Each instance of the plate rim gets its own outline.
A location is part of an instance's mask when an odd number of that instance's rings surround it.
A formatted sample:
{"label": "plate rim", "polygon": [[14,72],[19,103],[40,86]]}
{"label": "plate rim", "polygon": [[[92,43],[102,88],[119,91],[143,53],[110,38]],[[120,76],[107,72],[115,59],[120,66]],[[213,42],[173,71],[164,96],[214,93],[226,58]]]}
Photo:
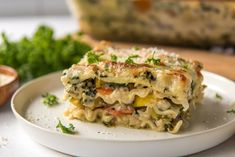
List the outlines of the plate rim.
{"label": "plate rim", "polygon": [[[54,75],[58,75],[61,73],[62,76],[61,70],[56,72],[50,73],[37,78],[30,81],[21,86],[13,95],[10,102],[11,102],[11,109],[13,112],[15,117],[19,120],[19,119],[29,126],[35,129],[35,128],[40,130],[41,131],[46,132],[50,134],[54,134],[58,136],[64,136],[70,138],[76,138],[79,140],[87,140],[96,141],[115,142],[157,142],[161,141],[174,140],[191,137],[218,131],[235,123],[235,118],[234,118],[228,122],[225,123],[216,127],[192,133],[185,134],[173,134],[179,136],[172,137],[168,137],[160,139],[130,139],[117,139],[99,138],[87,137],[79,136],[79,132],[77,136],[75,135],[66,134],[56,131],[51,130],[37,125],[29,121],[18,113],[15,107],[14,100],[17,95],[23,90],[32,84],[41,80],[49,78],[53,76]],[[231,83],[235,86],[235,82],[225,77],[215,73],[203,70],[202,72],[203,76],[207,75],[215,77],[221,81],[225,81]],[[164,132],[156,132],[159,133],[169,134],[170,133]],[[143,130],[144,132],[143,128],[138,130]],[[234,133],[235,135],[235,130]]]}

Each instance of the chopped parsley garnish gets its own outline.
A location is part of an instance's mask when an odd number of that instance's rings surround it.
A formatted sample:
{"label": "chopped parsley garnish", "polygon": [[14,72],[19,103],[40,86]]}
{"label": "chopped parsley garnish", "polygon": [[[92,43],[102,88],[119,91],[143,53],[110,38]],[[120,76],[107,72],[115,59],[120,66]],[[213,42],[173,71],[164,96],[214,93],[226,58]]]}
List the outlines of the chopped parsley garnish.
{"label": "chopped parsley garnish", "polygon": [[221,100],[223,99],[223,97],[217,93],[216,92],[215,97],[216,99]]}
{"label": "chopped parsley garnish", "polygon": [[131,49],[137,50],[136,51],[141,49],[137,46],[135,46]]}
{"label": "chopped parsley garnish", "polygon": [[43,104],[47,105],[47,106],[51,107],[55,105],[59,104],[58,99],[55,95],[48,93],[42,95],[43,99]]}
{"label": "chopped parsley garnish", "polygon": [[73,125],[74,124],[69,124],[69,126],[67,127],[62,124],[60,120],[59,121],[56,127],[57,128],[59,128],[63,133],[68,134],[75,134],[76,133],[75,128]]}
{"label": "chopped parsley garnish", "polygon": [[91,64],[96,63],[100,61],[100,57],[101,55],[96,54],[92,51],[89,51],[87,54],[87,60],[89,64]]}
{"label": "chopped parsley garnish", "polygon": [[111,61],[113,62],[117,62],[117,56],[113,54],[111,56]]}
{"label": "chopped parsley garnish", "polygon": [[125,63],[131,64],[135,64],[136,63],[132,60],[135,58],[138,58],[140,56],[138,55],[133,55],[129,56],[126,60]]}
{"label": "chopped parsley garnish", "polygon": [[154,55],[156,52],[157,51],[153,51],[152,58],[149,58],[144,62],[150,64],[159,65],[161,61],[159,58],[155,59],[154,56]]}
{"label": "chopped parsley garnish", "polygon": [[235,110],[233,108],[232,110],[228,110],[227,113],[234,113],[235,115]]}
{"label": "chopped parsley garnish", "polygon": [[155,65],[159,65],[161,60],[159,59],[152,58],[148,58],[145,62],[146,63],[151,63]]}
{"label": "chopped parsley garnish", "polygon": [[234,113],[235,115],[235,110],[233,108],[232,110],[228,110],[227,113]]}

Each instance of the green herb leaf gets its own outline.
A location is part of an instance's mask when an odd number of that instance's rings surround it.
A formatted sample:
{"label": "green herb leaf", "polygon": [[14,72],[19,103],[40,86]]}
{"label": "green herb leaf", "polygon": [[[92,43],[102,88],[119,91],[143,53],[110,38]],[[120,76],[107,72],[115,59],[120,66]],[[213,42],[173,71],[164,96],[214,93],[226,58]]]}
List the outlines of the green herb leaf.
{"label": "green herb leaf", "polygon": [[151,63],[155,65],[159,65],[161,60],[159,59],[152,58],[148,58],[145,62],[146,63],[150,63],[151,65]]}
{"label": "green herb leaf", "polygon": [[136,63],[132,60],[135,58],[138,58],[140,56],[138,55],[133,55],[129,56],[126,60],[125,63],[131,64],[135,64]]}
{"label": "green herb leaf", "polygon": [[60,120],[59,121],[56,127],[57,128],[59,128],[63,133],[68,134],[75,134],[76,133],[75,128],[72,124],[68,124],[70,125],[67,127],[62,124]]}
{"label": "green herb leaf", "polygon": [[216,92],[215,97],[216,99],[221,100],[223,99],[223,97],[217,93]]}
{"label": "green herb leaf", "polygon": [[233,108],[232,110],[228,110],[227,113],[231,113],[235,114],[235,110]]}
{"label": "green herb leaf", "polygon": [[96,54],[92,51],[89,51],[87,54],[87,60],[89,64],[91,64],[96,63],[100,61],[100,57],[101,55]]}
{"label": "green herb leaf", "polygon": [[152,58],[149,58],[144,62],[150,64],[159,65],[161,61],[159,58],[157,59],[154,58],[154,54],[156,53],[155,49],[152,53]]}
{"label": "green herb leaf", "polygon": [[48,93],[42,95],[43,99],[43,104],[47,105],[47,106],[51,107],[55,105],[59,104],[58,99],[55,95]]}
{"label": "green herb leaf", "polygon": [[117,56],[113,54],[111,56],[111,61],[113,62],[117,62]]}

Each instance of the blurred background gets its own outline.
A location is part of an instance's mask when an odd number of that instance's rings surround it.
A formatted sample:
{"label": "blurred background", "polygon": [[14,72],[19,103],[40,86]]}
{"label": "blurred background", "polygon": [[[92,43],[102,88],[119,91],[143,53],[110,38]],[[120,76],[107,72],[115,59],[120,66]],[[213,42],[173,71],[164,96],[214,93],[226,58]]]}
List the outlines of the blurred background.
{"label": "blurred background", "polygon": [[0,0],[0,15],[1,17],[18,16],[32,16],[59,15],[69,15],[69,11],[68,8],[65,3],[66,3],[65,0],[6,0]]}
{"label": "blurred background", "polygon": [[[181,0],[177,1],[171,0],[166,1],[162,0],[111,0],[109,1],[101,0],[29,0],[0,0],[0,31],[8,30],[8,32],[14,34],[13,37],[18,36],[19,32],[15,28],[14,22],[17,23],[18,30],[22,27],[27,28],[27,32],[22,28],[22,34],[30,34],[32,25],[37,23],[46,23],[56,28],[58,34],[63,34],[63,32],[68,32],[80,30],[97,39],[101,39],[133,42],[164,45],[190,47],[207,49],[230,54],[234,52],[235,38],[235,34],[233,30],[235,29],[235,15],[234,2],[229,0],[222,1],[193,1]],[[67,23],[66,27],[58,26],[60,20],[65,20],[63,24]],[[50,18],[55,16],[57,19]],[[18,22],[19,18],[22,22]],[[71,13],[74,18],[72,18]]]}
{"label": "blurred background", "polygon": [[[46,24],[51,26],[56,29],[56,35],[63,35],[69,32],[76,31],[77,27],[75,20],[70,16],[69,9],[66,4],[66,0],[9,0],[0,0],[0,32],[5,32],[11,36],[8,36],[12,39],[18,39],[24,35],[32,35],[38,25],[42,24]],[[67,27],[63,27],[63,23],[67,23]]]}
{"label": "blurred background", "polygon": [[[177,1],[171,0],[166,1],[162,0],[112,0],[108,1],[102,0],[28,0],[0,0],[0,31],[9,30],[14,33],[13,37],[20,33],[15,33],[12,24],[17,23],[18,27],[22,27],[26,28],[26,22],[29,34],[33,23],[47,23],[53,25],[63,19],[68,21],[62,23],[67,25],[61,29],[57,33],[80,30],[97,39],[113,40],[144,43],[150,43],[160,45],[181,46],[186,47],[200,48],[212,50],[217,52],[230,53],[234,53],[235,38],[235,34],[233,30],[235,29],[235,2],[229,0],[221,1],[193,1],[181,0]],[[57,19],[51,19],[47,17],[56,17]],[[56,30],[61,28],[56,24]],[[19,18],[22,22],[16,22]],[[71,13],[74,18],[72,18]],[[23,20],[28,18],[28,20]]]}

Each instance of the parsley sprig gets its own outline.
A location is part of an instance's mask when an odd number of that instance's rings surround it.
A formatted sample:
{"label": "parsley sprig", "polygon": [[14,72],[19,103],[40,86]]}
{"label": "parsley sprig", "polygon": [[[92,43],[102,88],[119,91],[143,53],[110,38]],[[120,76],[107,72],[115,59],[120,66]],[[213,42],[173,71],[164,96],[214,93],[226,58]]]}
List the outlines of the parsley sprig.
{"label": "parsley sprig", "polygon": [[232,110],[228,110],[227,113],[231,113],[235,114],[235,110],[233,108]]}
{"label": "parsley sprig", "polygon": [[145,62],[146,63],[150,64],[159,65],[161,61],[159,58],[155,59],[154,56],[154,55],[156,52],[157,51],[153,51],[152,57],[147,59]]}
{"label": "parsley sprig", "polygon": [[159,65],[161,60],[159,59],[152,58],[148,58],[145,62],[146,63],[151,63],[155,65]]}
{"label": "parsley sprig", "polygon": [[128,57],[125,61],[125,63],[131,64],[135,64],[135,61],[134,63],[133,59],[141,57],[138,55],[132,55]]}
{"label": "parsley sprig", "polygon": [[64,126],[61,122],[60,119],[56,127],[57,128],[59,128],[63,133],[68,134],[75,134],[76,133],[75,128],[73,125],[73,124],[70,123],[68,127]]}
{"label": "parsley sprig", "polygon": [[52,72],[64,69],[69,67],[73,64],[79,62],[80,60],[87,51],[91,50],[90,46],[80,40],[80,38],[75,39],[70,35],[63,38],[56,38],[54,35],[54,31],[51,27],[44,25],[40,25],[36,30],[32,37],[23,37],[17,41],[11,41],[5,33],[1,33],[0,37],[2,41],[0,45],[0,64],[8,65],[16,69],[20,77],[21,82],[29,81],[29,80],[46,74]]}
{"label": "parsley sprig", "polygon": [[47,106],[51,107],[55,105],[59,104],[58,99],[55,95],[48,93],[42,95],[43,99],[43,104],[47,105]]}
{"label": "parsley sprig", "polygon": [[89,51],[87,54],[87,60],[89,64],[91,64],[96,63],[100,61],[100,57],[102,54],[101,55],[97,54],[93,51]]}
{"label": "parsley sprig", "polygon": [[117,56],[113,54],[111,56],[111,61],[113,62],[117,62]]}
{"label": "parsley sprig", "polygon": [[216,99],[221,100],[224,98],[219,94],[217,93],[216,92],[215,97]]}

